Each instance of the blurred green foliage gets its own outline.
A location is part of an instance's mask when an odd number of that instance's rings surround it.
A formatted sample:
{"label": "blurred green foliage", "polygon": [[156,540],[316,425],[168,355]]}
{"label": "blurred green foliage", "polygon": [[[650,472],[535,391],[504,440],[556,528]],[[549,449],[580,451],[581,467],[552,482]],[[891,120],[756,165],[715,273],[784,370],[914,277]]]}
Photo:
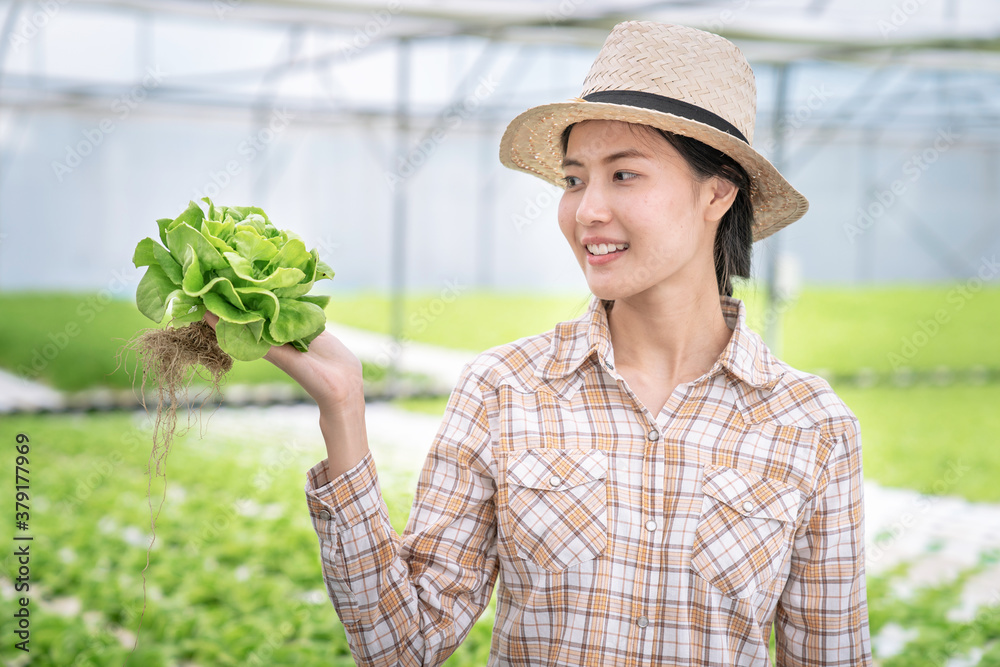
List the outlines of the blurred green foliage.
{"label": "blurred green foliage", "polygon": [[998,553],[986,553],[980,559],[980,563],[959,573],[957,577],[949,579],[943,583],[920,588],[913,592],[899,593],[893,583],[907,576],[910,564],[904,563],[882,576],[869,578],[868,589],[870,627],[873,638],[890,623],[913,635],[896,653],[881,660],[882,667],[938,667],[942,665],[978,665],[982,667],[994,667],[1000,664],[1000,604],[997,597],[966,615],[954,615],[953,611],[962,607],[961,595],[964,588],[971,584],[970,580],[986,567],[996,566]]}
{"label": "blurred green foliage", "polygon": [[[137,360],[134,354],[119,356],[124,345],[136,332],[157,326],[140,313],[133,302],[104,299],[95,294],[0,293],[0,368],[66,391],[75,391],[100,386],[116,388],[132,388],[131,375],[135,374]],[[237,362],[227,377],[227,384],[292,383],[292,379],[262,358],[252,362]],[[366,365],[366,377],[378,380],[385,372],[375,365]]]}
{"label": "blurred green foliage", "polygon": [[[807,288],[798,299],[781,307],[781,358],[793,366],[812,371],[822,369],[843,374],[866,368],[885,373],[902,364],[919,370],[943,366],[964,370],[978,365],[1000,370],[1000,349],[991,333],[1000,329],[1000,288],[985,288],[963,299],[958,287],[905,287],[850,289]],[[115,359],[124,342],[136,332],[153,324],[141,315],[131,301],[112,300],[93,294],[0,293],[0,366],[68,391],[101,385],[116,387],[132,386],[124,367],[134,367],[134,356],[120,367]],[[479,351],[552,328],[558,322],[578,316],[589,305],[587,295],[545,296],[451,290],[436,294],[412,295],[405,300],[404,338],[453,348]],[[332,321],[378,332],[389,331],[391,304],[386,294],[352,293],[335,294],[327,311]],[[288,382],[288,378],[264,360],[235,364],[229,383]],[[750,325],[760,332],[765,328],[761,293],[750,283],[736,292],[746,302]],[[379,376],[378,368],[369,365],[368,372]]]}
{"label": "blurred green foliage", "polygon": [[997,435],[1000,431],[1000,384],[980,386],[927,386],[900,388],[882,387],[864,389],[837,387],[838,394],[858,416],[860,423],[865,476],[885,486],[909,488],[932,495],[957,495],[972,501],[1000,502],[1000,487],[997,483],[997,472],[1000,468],[1000,449]]}
{"label": "blurred green foliage", "polygon": [[[205,665],[353,665],[345,635],[323,585],[317,539],[309,520],[303,491],[304,471],[318,460],[323,447],[316,428],[316,442],[300,442],[302,435],[251,441],[216,427],[210,437],[199,438],[197,427],[174,442],[166,466],[166,486],[160,477],[149,487],[154,511],[164,501],[156,522],[156,539],[146,577],[147,596],[138,646],[128,663],[152,667],[189,663]],[[3,418],[5,434],[25,433],[30,437],[31,503],[31,666],[122,665],[132,646],[127,637],[138,629],[143,606],[143,571],[150,534],[147,467],[152,435],[145,414],[14,416]],[[415,486],[416,471],[395,471],[389,466],[380,471],[393,526],[400,532],[405,524]],[[492,625],[491,607],[448,665],[485,665]],[[23,655],[9,640],[0,644],[0,664],[10,664]],[[7,610],[15,603],[13,586],[0,586],[0,599]],[[16,618],[0,615],[0,633],[11,639]],[[13,524],[0,528],[0,539],[11,545]],[[3,557],[3,578],[12,571],[13,556]]]}

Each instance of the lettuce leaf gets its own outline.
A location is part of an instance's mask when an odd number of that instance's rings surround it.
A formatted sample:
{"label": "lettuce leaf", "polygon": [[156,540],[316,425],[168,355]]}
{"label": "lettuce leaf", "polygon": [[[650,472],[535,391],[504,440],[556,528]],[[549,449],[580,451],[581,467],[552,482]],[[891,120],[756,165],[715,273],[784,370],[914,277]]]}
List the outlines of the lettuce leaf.
{"label": "lettuce leaf", "polygon": [[137,288],[136,303],[141,313],[159,324],[169,313],[169,326],[178,326],[200,320],[206,311],[216,314],[220,319],[216,332],[220,347],[235,359],[247,361],[262,358],[273,345],[290,343],[302,352],[325,329],[326,318],[324,310],[330,297],[307,295],[317,280],[332,279],[334,272],[320,259],[316,249],[308,250],[297,234],[276,228],[261,208],[218,206],[207,197],[202,200],[207,206],[192,202],[177,218],[156,220],[161,243],[147,237],[138,242],[132,259],[136,267],[148,267]]}

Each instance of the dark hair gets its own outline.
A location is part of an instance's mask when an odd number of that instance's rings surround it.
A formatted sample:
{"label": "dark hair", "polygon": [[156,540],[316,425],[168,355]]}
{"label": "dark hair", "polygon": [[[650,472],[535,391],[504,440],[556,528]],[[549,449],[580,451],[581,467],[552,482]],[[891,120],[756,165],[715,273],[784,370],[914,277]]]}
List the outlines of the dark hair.
{"label": "dark hair", "polygon": [[[732,277],[750,277],[754,214],[750,196],[750,179],[744,168],[730,156],[698,140],[653,127],[671,144],[686,161],[697,179],[703,181],[716,175],[736,185],[738,191],[735,199],[729,210],[723,216],[718,227],[714,243],[714,264],[720,295],[733,296]],[[572,124],[563,131],[561,139],[562,151],[565,156]]]}

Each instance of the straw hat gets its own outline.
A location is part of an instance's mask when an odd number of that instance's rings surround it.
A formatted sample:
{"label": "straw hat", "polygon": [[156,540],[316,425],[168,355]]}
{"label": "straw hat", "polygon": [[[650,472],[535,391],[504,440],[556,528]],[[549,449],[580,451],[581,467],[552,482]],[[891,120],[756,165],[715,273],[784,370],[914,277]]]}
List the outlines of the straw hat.
{"label": "straw hat", "polygon": [[756,87],[753,72],[740,50],[723,37],[688,27],[640,21],[618,23],[608,37],[584,82],[580,99],[534,107],[517,116],[506,129],[500,144],[500,161],[506,166],[536,175],[553,184],[563,185],[561,134],[571,124],[592,119],[607,119],[647,125],[699,140],[727,154],[743,166],[751,180],[750,196],[755,214],[754,241],[759,240],[804,216],[809,204],[752,145],[756,107]]}

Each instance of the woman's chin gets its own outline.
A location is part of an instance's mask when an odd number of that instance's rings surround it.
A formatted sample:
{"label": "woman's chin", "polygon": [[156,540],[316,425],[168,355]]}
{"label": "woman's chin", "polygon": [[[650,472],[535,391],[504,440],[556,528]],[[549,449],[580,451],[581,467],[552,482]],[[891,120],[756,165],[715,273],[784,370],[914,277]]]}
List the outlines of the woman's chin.
{"label": "woman's chin", "polygon": [[629,292],[620,285],[615,285],[609,284],[603,281],[590,281],[588,285],[592,294],[598,298],[603,300],[612,301],[618,300],[627,297]]}

